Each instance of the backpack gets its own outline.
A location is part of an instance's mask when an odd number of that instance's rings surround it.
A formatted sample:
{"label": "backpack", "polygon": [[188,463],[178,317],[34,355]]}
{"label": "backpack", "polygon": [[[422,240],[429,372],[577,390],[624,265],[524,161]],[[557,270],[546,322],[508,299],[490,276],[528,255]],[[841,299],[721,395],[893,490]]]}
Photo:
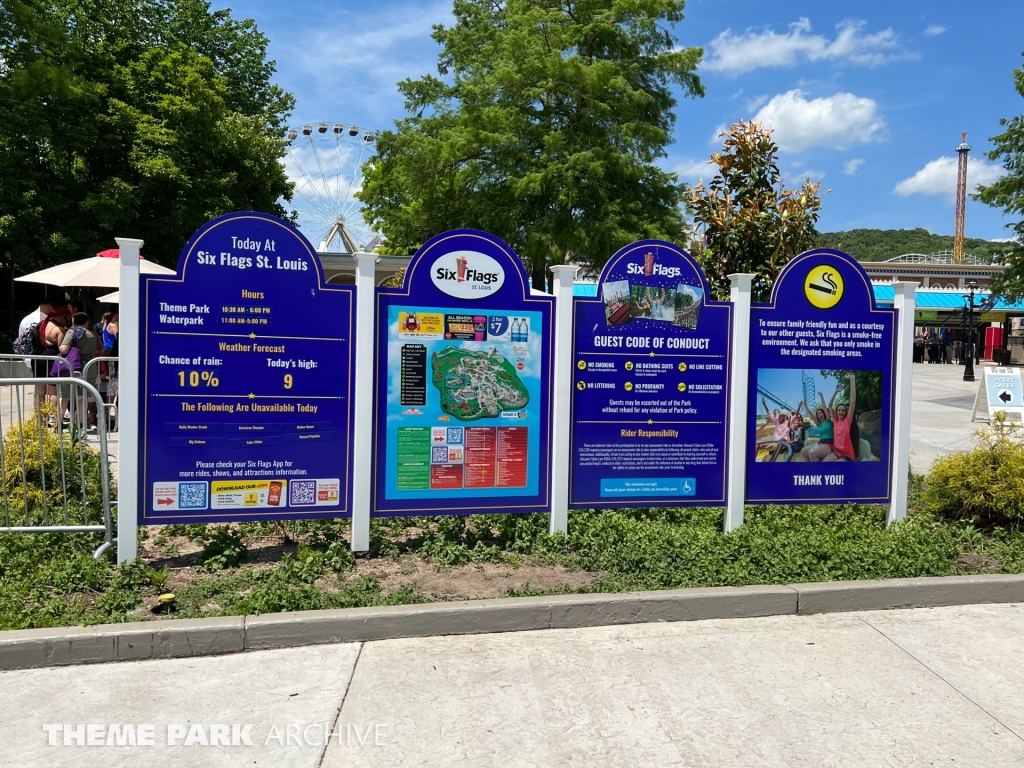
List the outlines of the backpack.
{"label": "backpack", "polygon": [[43,353],[43,347],[40,339],[39,328],[39,323],[34,323],[18,335],[13,344],[13,350],[15,354],[28,355],[38,355]]}

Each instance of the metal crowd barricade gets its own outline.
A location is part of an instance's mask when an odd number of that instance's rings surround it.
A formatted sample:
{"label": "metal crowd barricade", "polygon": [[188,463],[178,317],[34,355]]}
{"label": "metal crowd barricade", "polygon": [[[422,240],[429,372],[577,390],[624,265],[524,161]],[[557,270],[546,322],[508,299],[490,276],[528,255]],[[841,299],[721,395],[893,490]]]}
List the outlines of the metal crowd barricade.
{"label": "metal crowd barricade", "polygon": [[116,367],[118,363],[118,356],[102,356],[92,358],[84,363],[81,373],[74,373],[86,381],[92,380],[90,374],[93,367],[106,362],[108,371],[107,390],[105,394],[109,396],[103,406],[107,420],[108,428],[111,431],[117,431],[117,395],[114,393],[113,400],[109,399],[110,393],[110,381],[116,381]]}
{"label": "metal crowd barricade", "polygon": [[[89,445],[83,427],[89,404],[95,403],[98,417],[103,413],[103,399],[98,390],[87,381],[75,376],[43,378],[16,375],[18,365],[4,365],[0,373],[0,533],[102,532],[105,540],[93,555],[98,558],[114,541],[108,444],[105,418],[97,418],[96,432],[97,450]],[[40,388],[58,386],[59,397],[84,404],[81,426],[74,418],[70,428],[64,427],[61,415],[52,413],[48,397],[41,405],[36,398]],[[98,489],[94,475],[97,468],[99,473]],[[26,356],[14,356],[20,361]]]}

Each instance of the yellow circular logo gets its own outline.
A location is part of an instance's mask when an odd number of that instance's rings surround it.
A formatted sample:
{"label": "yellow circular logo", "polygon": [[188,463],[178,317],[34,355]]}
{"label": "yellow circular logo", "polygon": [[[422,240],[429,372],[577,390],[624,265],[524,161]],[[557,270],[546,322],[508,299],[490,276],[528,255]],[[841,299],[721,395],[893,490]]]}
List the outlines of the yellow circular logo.
{"label": "yellow circular logo", "polygon": [[677,388],[679,392],[685,392],[687,388],[686,384],[682,382],[678,383]]}
{"label": "yellow circular logo", "polygon": [[577,364],[578,369],[582,370],[586,369],[586,362],[583,360],[579,360]]}
{"label": "yellow circular logo", "polygon": [[827,264],[822,264],[811,269],[805,281],[805,295],[812,305],[821,309],[829,309],[833,307],[841,300],[844,290],[843,280],[837,268]]}
{"label": "yellow circular logo", "polygon": [[577,388],[582,391],[586,389],[586,385],[584,381],[579,381],[577,384]]}
{"label": "yellow circular logo", "polygon": [[627,391],[632,391],[634,385],[630,382],[626,382],[624,385],[624,389]]}
{"label": "yellow circular logo", "polygon": [[678,365],[678,369],[680,372],[684,372],[688,369],[686,368],[688,367],[686,362],[680,362]]}
{"label": "yellow circular logo", "polygon": [[627,361],[624,366],[627,371],[633,370],[634,366],[633,362],[631,361]]}

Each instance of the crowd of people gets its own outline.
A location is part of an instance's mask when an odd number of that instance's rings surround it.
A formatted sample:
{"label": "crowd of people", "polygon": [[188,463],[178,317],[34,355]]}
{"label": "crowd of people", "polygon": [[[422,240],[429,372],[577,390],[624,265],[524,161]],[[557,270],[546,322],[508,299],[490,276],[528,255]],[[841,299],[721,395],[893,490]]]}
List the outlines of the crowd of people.
{"label": "crowd of people", "polygon": [[962,364],[964,355],[964,345],[961,340],[953,338],[948,329],[944,328],[939,330],[931,329],[920,329],[915,335],[913,357],[913,362],[917,363],[942,364]]}
{"label": "crowd of people", "polygon": [[[36,388],[37,406],[49,401],[51,407],[47,426],[56,427],[59,419],[65,422],[71,418],[71,386],[59,381],[74,375],[82,376],[99,391],[107,403],[115,403],[117,395],[116,363],[103,361],[93,365],[86,365],[95,358],[109,358],[118,356],[118,316],[116,312],[106,312],[94,325],[80,303],[73,300],[66,306],[55,307],[52,303],[44,302],[20,321],[15,352],[32,355],[25,360],[34,377],[53,380]],[[89,431],[95,430],[98,416],[95,402],[85,402],[84,395],[77,407],[87,414]]]}
{"label": "crowd of people", "polygon": [[[846,386],[839,384],[827,404],[824,395],[818,392],[819,404],[812,412],[803,400],[791,411],[776,409],[772,412],[763,396],[761,400],[766,416],[766,422],[773,425],[773,434],[769,444],[788,447],[784,460],[810,462],[857,461],[857,446],[859,442],[854,415],[856,400],[856,387],[854,373],[848,373]],[[815,428],[817,442],[809,443],[807,426],[801,411],[805,413]],[[848,403],[835,404],[836,398],[847,388]],[[784,454],[776,450],[765,454],[766,459],[774,461]]]}

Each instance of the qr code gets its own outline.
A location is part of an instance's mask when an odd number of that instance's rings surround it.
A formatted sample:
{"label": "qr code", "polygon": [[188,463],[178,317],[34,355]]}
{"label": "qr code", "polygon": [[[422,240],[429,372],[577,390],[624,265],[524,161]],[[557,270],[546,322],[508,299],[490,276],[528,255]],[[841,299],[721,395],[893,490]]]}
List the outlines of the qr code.
{"label": "qr code", "polygon": [[432,447],[431,452],[431,463],[448,463],[448,450],[447,446],[439,446],[437,447]]}
{"label": "qr code", "polygon": [[463,442],[463,436],[464,432],[463,428],[459,427],[457,428],[447,428],[447,443],[450,445],[461,445]]}
{"label": "qr code", "polygon": [[290,506],[314,505],[316,502],[316,490],[317,484],[315,480],[311,481],[304,481],[297,480],[289,482],[290,496]]}
{"label": "qr code", "polygon": [[207,484],[204,482],[183,482],[179,484],[179,497],[178,508],[183,510],[188,509],[193,509],[202,510],[207,508]]}

